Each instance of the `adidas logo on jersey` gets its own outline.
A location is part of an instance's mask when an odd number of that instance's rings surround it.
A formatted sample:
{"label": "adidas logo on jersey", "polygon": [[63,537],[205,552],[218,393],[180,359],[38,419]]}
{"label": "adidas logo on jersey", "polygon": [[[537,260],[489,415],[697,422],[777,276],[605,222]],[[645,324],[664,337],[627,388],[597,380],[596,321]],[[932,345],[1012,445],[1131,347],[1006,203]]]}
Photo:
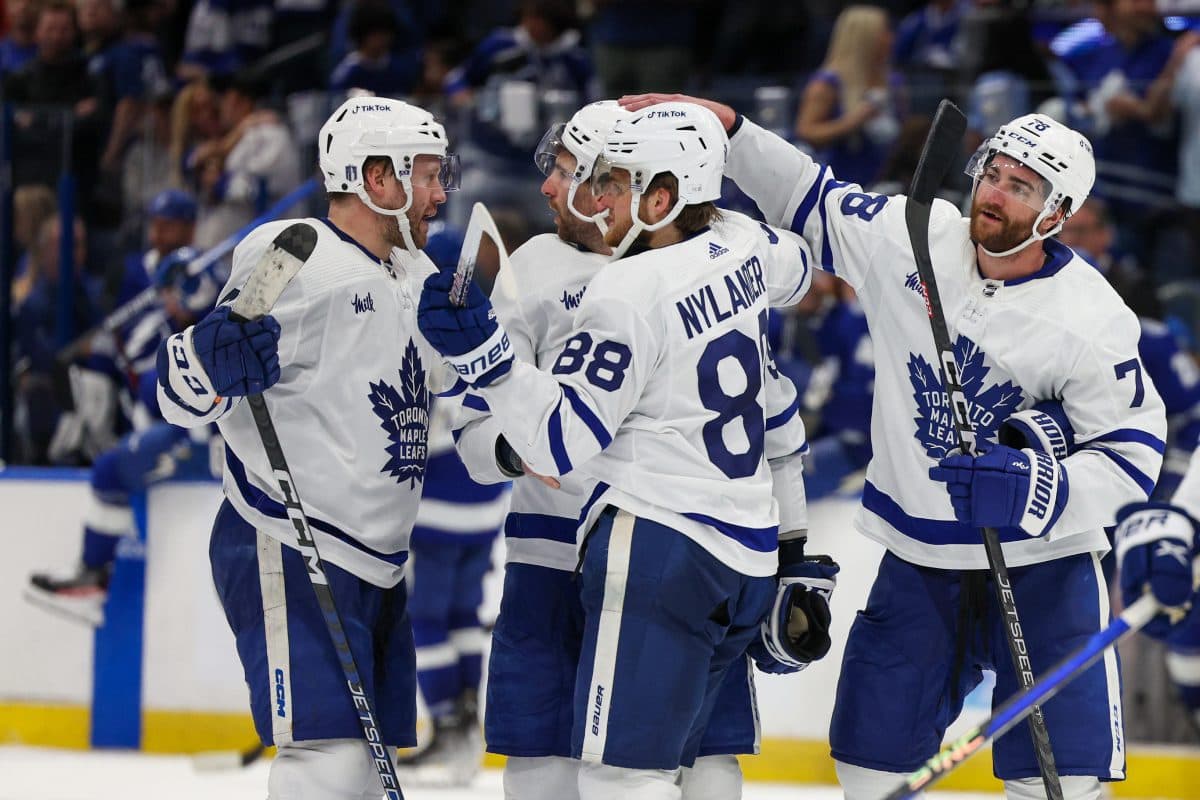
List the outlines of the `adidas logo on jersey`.
{"label": "adidas logo on jersey", "polygon": [[728,249],[714,242],[709,242],[709,253],[710,259],[715,259],[729,252]]}

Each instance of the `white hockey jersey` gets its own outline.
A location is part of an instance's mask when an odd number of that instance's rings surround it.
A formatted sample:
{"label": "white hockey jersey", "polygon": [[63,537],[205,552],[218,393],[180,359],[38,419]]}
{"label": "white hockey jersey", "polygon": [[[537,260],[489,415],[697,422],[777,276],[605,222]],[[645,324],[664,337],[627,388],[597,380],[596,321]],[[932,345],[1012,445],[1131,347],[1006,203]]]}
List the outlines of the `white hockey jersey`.
{"label": "white hockey jersey", "polygon": [[[591,280],[611,259],[567,243],[552,233],[532,238],[512,254],[509,268],[500,272],[490,299],[518,357],[546,372],[552,368],[573,332],[576,314]],[[588,473],[589,462],[560,478],[561,488],[555,490],[534,479],[514,480],[511,510],[505,524],[507,561],[570,571],[578,565],[577,540],[580,513],[596,482]],[[774,487],[782,531],[806,529],[807,518],[799,458],[808,449],[798,395],[791,381],[772,366],[768,368],[765,400],[766,455],[779,478]],[[487,413],[483,399],[471,393],[464,400],[463,417],[458,435],[458,449],[474,478],[484,483],[508,480],[495,465],[495,440],[501,433],[498,421]]]}
{"label": "white hockey jersey", "polygon": [[[1139,322],[1097,271],[1062,244],[1048,239],[1046,264],[1033,276],[1006,282],[981,277],[967,221],[952,204],[936,200],[932,211],[929,236],[939,291],[973,421],[980,437],[993,441],[999,424],[1012,413],[1046,399],[1060,399],[1074,428],[1078,450],[1063,461],[1070,487],[1066,508],[1052,531],[1036,540],[1013,528],[999,531],[1008,565],[1018,566],[1109,547],[1102,527],[1113,525],[1116,511],[1125,503],[1145,499],[1154,486],[1161,465],[1166,427],[1163,403],[1138,359]],[[908,562],[939,568],[980,569],[988,566],[978,530],[956,523],[945,486],[928,478],[928,469],[957,446],[904,216],[905,197],[875,195],[843,182],[782,139],[743,119],[732,137],[727,174],[756,201],[770,222],[788,226],[809,241],[820,265],[853,285],[865,310],[874,343],[876,376],[872,423],[873,456],[856,527]]]}
{"label": "white hockey jersey", "polygon": [[[577,467],[595,482],[580,516],[579,528],[587,531],[601,506],[608,503],[681,531],[733,568],[750,575],[774,575],[779,518],[763,441],[767,422],[767,377],[775,372],[766,343],[767,306],[795,302],[809,287],[811,276],[807,245],[787,232],[773,230],[739,214],[725,212],[726,220],[678,244],[608,262],[542,236],[512,270],[518,281],[498,283],[499,305],[523,333],[508,332],[522,358],[508,377],[475,392],[484,400],[510,444],[537,473],[565,476]],[[770,420],[774,428],[795,435],[799,403],[792,396]],[[530,277],[548,288],[533,298],[525,299],[523,265],[534,265]],[[466,460],[491,457],[492,435]],[[569,332],[567,315],[548,304],[578,304]],[[579,300],[589,262],[599,269]],[[555,498],[549,507],[566,516],[570,511]],[[526,508],[514,494],[514,512]],[[572,493],[583,491],[583,484],[570,484]],[[564,557],[556,564],[569,569]]]}
{"label": "white hockey jersey", "polygon": [[[320,235],[314,252],[270,311],[282,327],[279,348],[281,379],[264,394],[322,558],[378,586],[393,586],[400,580],[426,471],[430,394],[455,381],[440,356],[417,332],[415,310],[424,279],[436,269],[426,256],[415,258],[398,248],[384,264],[326,219],[309,219]],[[288,545],[296,541],[249,408],[237,398],[205,407],[189,392],[185,371],[198,369],[189,329],[168,341],[170,373],[165,385],[160,377],[159,400],[165,418],[188,428],[216,420],[226,442],[227,463],[223,481],[226,497],[245,520]],[[235,249],[231,277],[221,297],[228,303],[230,290],[243,285],[273,238],[294,219],[260,225]],[[181,351],[186,368],[173,355]]]}

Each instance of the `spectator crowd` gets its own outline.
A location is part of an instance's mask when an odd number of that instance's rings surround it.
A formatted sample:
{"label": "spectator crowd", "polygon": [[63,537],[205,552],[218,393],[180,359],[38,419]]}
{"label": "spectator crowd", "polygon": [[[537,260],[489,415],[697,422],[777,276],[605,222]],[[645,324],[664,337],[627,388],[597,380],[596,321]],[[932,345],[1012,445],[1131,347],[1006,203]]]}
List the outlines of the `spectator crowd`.
{"label": "spectator crowd", "polygon": [[[1162,16],[1153,0],[959,0],[779,3],[714,0],[511,0],[507,2],[370,0],[4,0],[0,68],[12,166],[13,255],[2,274],[11,287],[10,380],[16,446],[3,456],[14,463],[85,463],[129,426],[117,401],[91,436],[62,438],[61,417],[74,409],[80,366],[108,377],[121,394],[120,331],[63,348],[152,283],[157,261],[182,245],[204,251],[229,237],[301,183],[317,149],[315,125],[351,91],[409,98],[443,117],[464,166],[463,189],[443,209],[446,226],[461,229],[475,200],[488,203],[514,247],[552,222],[529,159],[542,131],[588,100],[637,92],[687,90],[725,100],[826,162],[839,178],[887,193],[907,186],[935,104],[949,96],[970,113],[962,160],[1004,120],[1039,109],[1087,133],[1095,148],[1099,173],[1095,195],[1062,235],[1112,281],[1144,320],[1162,386],[1168,384],[1178,451],[1188,453],[1195,444],[1197,381],[1193,352],[1200,302],[1197,262],[1200,198],[1200,18]],[[831,456],[835,478],[862,466],[869,456],[870,340],[852,293],[835,279],[822,280],[806,301],[774,321],[779,355],[803,388],[818,453]],[[752,203],[730,186],[725,205],[756,214]],[[945,188],[951,199],[965,197],[971,187],[964,173]],[[319,197],[291,212],[324,213]]]}

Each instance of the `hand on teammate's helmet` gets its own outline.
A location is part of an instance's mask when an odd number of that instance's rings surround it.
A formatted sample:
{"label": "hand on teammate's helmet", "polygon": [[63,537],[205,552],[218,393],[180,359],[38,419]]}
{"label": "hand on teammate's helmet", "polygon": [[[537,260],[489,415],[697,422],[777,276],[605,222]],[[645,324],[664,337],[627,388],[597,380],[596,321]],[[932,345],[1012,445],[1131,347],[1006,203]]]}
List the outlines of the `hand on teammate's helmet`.
{"label": "hand on teammate's helmet", "polygon": [[477,284],[471,283],[463,306],[456,306],[449,299],[454,280],[453,270],[441,270],[426,279],[418,305],[417,320],[421,333],[455,370],[463,380],[478,387],[486,386],[507,373],[512,365],[513,353],[506,334],[498,322],[491,304]]}
{"label": "hand on teammate's helmet", "polygon": [[1163,503],[1145,502],[1127,505],[1118,512],[1118,523],[1114,537],[1119,582],[1123,602],[1127,607],[1148,591],[1169,612],[1155,618],[1142,629],[1149,635],[1162,639],[1169,634],[1173,622],[1181,618],[1186,610],[1198,600],[1196,584],[1200,543],[1196,523],[1182,508]]}
{"label": "hand on teammate's helmet", "polygon": [[829,631],[831,616],[829,603],[840,567],[827,555],[804,556],[802,539],[790,544],[781,544],[780,555],[779,584],[770,614],[760,627],[759,633],[748,649],[760,671],[777,674],[798,672],[827,654],[831,646]]}
{"label": "hand on teammate's helmet", "polygon": [[220,306],[204,317],[192,330],[192,346],[217,395],[225,397],[245,396],[261,393],[276,383],[280,376],[278,349],[280,326],[272,316],[268,315],[257,320],[237,322],[230,319],[230,306]]}
{"label": "hand on teammate's helmet", "polygon": [[1065,507],[1068,491],[1066,472],[1053,456],[1031,449],[1020,450],[984,442],[977,457],[957,453],[946,457],[928,472],[930,479],[946,483],[956,520],[977,527],[1002,528],[1017,528],[1031,536],[1040,536],[1048,531]]}

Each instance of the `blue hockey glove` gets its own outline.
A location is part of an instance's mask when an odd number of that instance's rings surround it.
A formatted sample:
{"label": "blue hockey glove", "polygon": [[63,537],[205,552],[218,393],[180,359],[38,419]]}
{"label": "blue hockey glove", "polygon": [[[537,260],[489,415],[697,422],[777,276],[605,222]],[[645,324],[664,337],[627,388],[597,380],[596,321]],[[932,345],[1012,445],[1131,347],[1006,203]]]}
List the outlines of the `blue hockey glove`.
{"label": "blue hockey glove", "polygon": [[268,315],[257,320],[240,323],[229,320],[231,308],[222,305],[208,314],[192,330],[192,346],[216,393],[224,397],[244,396],[261,393],[276,383],[280,376],[278,349],[280,326],[272,316]]}
{"label": "blue hockey glove", "polygon": [[930,479],[946,483],[956,518],[959,522],[977,527],[1002,528],[1018,528],[1030,536],[1040,536],[1046,533],[1061,514],[1068,497],[1067,473],[1053,457],[1031,449],[1017,450],[1010,447],[985,443],[978,457],[956,454],[942,459],[929,473]]}
{"label": "blue hockey glove", "polygon": [[446,360],[464,381],[478,387],[484,387],[506,374],[512,368],[513,352],[507,334],[499,324],[490,302],[477,285],[472,282],[464,305],[459,307],[450,302],[449,294],[453,279],[453,271],[443,269],[426,280],[419,302],[417,315],[418,327],[427,340]]}
{"label": "blue hockey glove", "polygon": [[1058,460],[1064,459],[1074,450],[1075,444],[1074,430],[1060,402],[1055,400],[1047,400],[1036,404],[1030,408],[1014,413],[1001,424],[998,433],[999,444],[1020,450],[1027,448],[1047,454]]}
{"label": "blue hockey glove", "polygon": [[827,555],[804,556],[804,538],[780,544],[780,567],[775,601],[767,618],[761,625],[759,634],[747,649],[759,670],[777,675],[797,672],[825,656],[831,647],[829,632],[831,617],[829,602],[840,566]]}
{"label": "blue hockey glove", "polygon": [[1167,611],[1154,619],[1142,629],[1154,638],[1164,638],[1170,633],[1173,623],[1182,617],[1190,605],[1197,600],[1196,571],[1200,545],[1196,522],[1181,508],[1164,503],[1142,502],[1127,505],[1118,511],[1115,545],[1120,587],[1124,604],[1128,606],[1142,595],[1147,588]]}

